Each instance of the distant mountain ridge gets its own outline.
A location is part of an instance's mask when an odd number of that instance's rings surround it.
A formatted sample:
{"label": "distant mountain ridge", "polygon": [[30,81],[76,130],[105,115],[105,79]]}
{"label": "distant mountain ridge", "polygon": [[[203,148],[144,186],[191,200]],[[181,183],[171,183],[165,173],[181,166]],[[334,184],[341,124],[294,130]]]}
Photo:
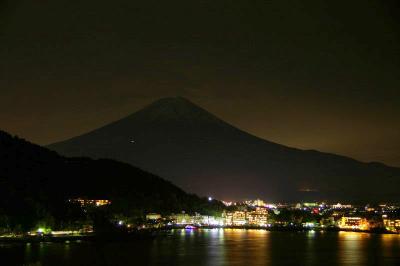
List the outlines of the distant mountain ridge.
{"label": "distant mountain ridge", "polygon": [[230,125],[184,98],[178,97],[161,99],[122,119],[77,137],[47,146],[49,148],[68,156],[86,156],[96,158],[110,158],[132,164],[165,177],[174,183],[192,192],[230,199],[261,197],[272,200],[322,199],[339,200],[400,200],[400,194],[395,187],[400,187],[400,169],[377,163],[363,163],[347,157],[310,150],[302,150],[288,147],[258,138]]}

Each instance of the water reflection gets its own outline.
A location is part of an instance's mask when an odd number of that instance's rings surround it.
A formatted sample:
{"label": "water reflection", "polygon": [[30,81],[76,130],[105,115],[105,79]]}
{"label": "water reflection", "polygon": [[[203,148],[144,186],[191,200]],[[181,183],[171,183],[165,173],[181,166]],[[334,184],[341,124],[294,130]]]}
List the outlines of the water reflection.
{"label": "water reflection", "polygon": [[207,251],[208,263],[210,263],[210,265],[223,265],[226,256],[224,246],[224,231],[221,229],[213,229],[209,231],[208,230],[207,238],[208,236],[210,240],[207,245]]}
{"label": "water reflection", "polygon": [[316,232],[313,230],[311,230],[306,233],[306,239],[307,237],[306,244],[306,250],[305,255],[306,253],[305,259],[306,257],[306,263],[309,265],[314,265],[316,262],[315,243],[316,245],[315,237]]}
{"label": "water reflection", "polygon": [[398,260],[399,252],[398,248],[400,244],[400,235],[395,235],[391,234],[389,235],[381,235],[380,237],[380,241],[382,248],[383,255],[386,259],[387,262],[394,265],[397,263],[398,266],[399,264]]}
{"label": "water reflection", "polygon": [[225,239],[224,247],[226,254],[225,263],[227,263],[223,265],[241,265],[239,264],[245,262],[251,265],[268,265],[270,260],[269,256],[270,252],[268,247],[269,241],[268,232],[263,230],[248,230],[230,229],[226,230],[224,235]]}
{"label": "water reflection", "polygon": [[364,233],[348,232],[339,232],[338,242],[339,254],[339,260],[342,265],[364,265],[366,257],[365,244],[369,237],[369,234]]}
{"label": "water reflection", "polygon": [[1,265],[55,265],[59,266],[70,265],[138,265],[161,266],[175,265],[180,266],[202,266],[249,265],[253,266],[282,265],[400,265],[400,235],[385,235],[343,232],[338,233],[304,232],[272,232],[261,230],[218,229],[209,230],[176,230],[152,240],[141,240],[125,243],[96,243],[84,242],[31,244],[0,246]]}

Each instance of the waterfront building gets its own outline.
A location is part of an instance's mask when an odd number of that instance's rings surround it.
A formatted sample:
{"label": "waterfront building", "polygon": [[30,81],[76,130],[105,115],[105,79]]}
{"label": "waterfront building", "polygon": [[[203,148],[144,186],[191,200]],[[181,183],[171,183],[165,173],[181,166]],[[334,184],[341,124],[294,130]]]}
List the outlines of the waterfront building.
{"label": "waterfront building", "polygon": [[266,226],[268,221],[268,212],[266,208],[258,207],[255,210],[251,211],[243,211],[225,212],[224,211],[223,216],[225,220],[225,225],[230,226],[242,226],[246,225],[255,226]]}
{"label": "waterfront building", "polygon": [[400,219],[396,218],[388,218],[387,215],[383,215],[383,222],[384,226],[388,231],[396,233],[400,233]]}
{"label": "waterfront building", "polygon": [[246,224],[246,212],[244,211],[237,211],[233,212],[228,212],[224,213],[225,223],[225,225],[230,226],[242,226]]}
{"label": "waterfront building", "polygon": [[188,214],[183,212],[179,214],[174,214],[170,215],[170,221],[171,219],[173,223],[179,225],[184,225],[193,224],[195,223],[195,219],[194,219]]}
{"label": "waterfront building", "polygon": [[336,225],[335,223],[335,219],[332,215],[331,217],[323,218],[321,218],[320,223],[321,227],[332,227]]}
{"label": "waterfront building", "polygon": [[224,219],[222,217],[206,216],[202,216],[202,220],[201,224],[203,225],[210,226],[223,226],[224,224]]}
{"label": "waterfront building", "polygon": [[348,217],[344,216],[339,220],[338,224],[339,228],[344,229],[363,230],[368,230],[369,228],[369,224],[367,220],[367,219],[359,217]]}
{"label": "waterfront building", "polygon": [[268,221],[268,212],[266,208],[257,207],[256,210],[252,211],[247,213],[247,222],[249,225],[258,226],[266,226]]}
{"label": "waterfront building", "polygon": [[201,225],[204,224],[204,216],[199,214],[200,213],[195,213],[195,215],[190,217],[192,218],[189,220],[191,220],[193,224]]}
{"label": "waterfront building", "polygon": [[223,226],[225,221],[225,217],[218,217],[203,215],[198,214],[200,213],[195,213],[195,215],[190,215],[183,212],[184,213],[177,214],[173,214],[168,217],[170,221],[171,220],[172,224],[181,225],[187,225],[208,226]]}

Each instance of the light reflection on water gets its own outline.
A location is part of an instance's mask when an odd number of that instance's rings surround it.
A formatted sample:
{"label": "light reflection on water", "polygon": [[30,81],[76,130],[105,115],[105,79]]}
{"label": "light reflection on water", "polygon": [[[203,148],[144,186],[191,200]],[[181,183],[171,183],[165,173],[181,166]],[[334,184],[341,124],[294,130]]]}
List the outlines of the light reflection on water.
{"label": "light reflection on water", "polygon": [[195,266],[210,265],[222,266],[227,265],[323,265],[400,265],[400,235],[384,235],[348,232],[271,232],[263,230],[221,229],[209,229],[207,230],[176,230],[152,240],[141,240],[125,243],[106,243],[102,244],[85,242],[26,244],[1,244],[0,251],[1,265],[138,265],[162,266],[175,265]]}
{"label": "light reflection on water", "polygon": [[365,233],[349,232],[339,232],[339,239],[338,243],[339,253],[339,261],[344,265],[364,265],[367,258],[365,248],[366,243],[365,239],[369,238],[369,234]]}

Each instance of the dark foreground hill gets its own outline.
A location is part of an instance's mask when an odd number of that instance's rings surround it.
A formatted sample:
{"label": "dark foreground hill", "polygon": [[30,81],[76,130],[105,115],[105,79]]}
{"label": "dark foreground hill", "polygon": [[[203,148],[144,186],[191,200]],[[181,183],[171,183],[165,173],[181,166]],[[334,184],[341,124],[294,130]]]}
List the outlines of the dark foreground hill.
{"label": "dark foreground hill", "polygon": [[95,158],[111,158],[132,164],[167,178],[187,190],[205,195],[212,195],[223,198],[248,198],[261,197],[272,200],[322,199],[335,200],[357,200],[380,201],[400,199],[400,169],[386,166],[378,163],[363,163],[347,157],[315,151],[295,149],[257,138],[228,124],[187,100],[182,98],[164,98],[127,117],[78,137],[50,145],[49,148],[69,156],[87,156]]}
{"label": "dark foreground hill", "polygon": [[87,158],[67,158],[47,149],[12,136],[0,130],[0,227],[3,219],[14,220],[11,224],[20,223],[27,229],[38,219],[49,215],[55,218],[63,217],[65,204],[69,198],[81,197],[107,199],[111,199],[113,210],[117,213],[124,213],[128,215],[135,215],[153,211],[164,213],[187,211],[192,212],[196,211],[204,213],[211,212],[222,206],[217,202],[199,198],[195,195],[188,194],[171,183],[151,174],[134,167],[128,164],[106,159],[95,160]]}

